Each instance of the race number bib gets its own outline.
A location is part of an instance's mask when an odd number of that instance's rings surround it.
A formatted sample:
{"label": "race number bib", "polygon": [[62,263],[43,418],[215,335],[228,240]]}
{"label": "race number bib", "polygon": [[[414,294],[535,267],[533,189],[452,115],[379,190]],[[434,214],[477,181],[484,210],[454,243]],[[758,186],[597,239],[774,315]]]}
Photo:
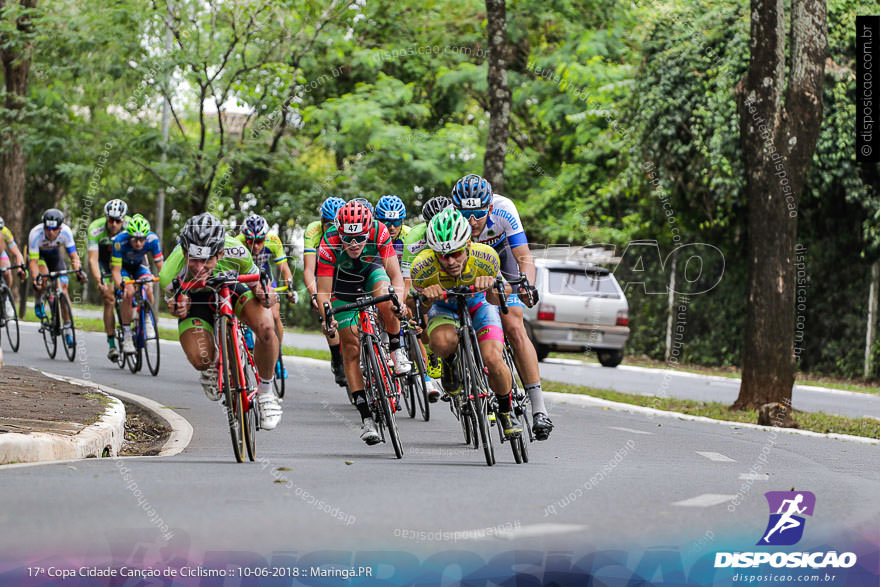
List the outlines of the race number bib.
{"label": "race number bib", "polygon": [[462,200],[462,208],[467,209],[473,209],[482,208],[483,204],[479,198],[466,198]]}
{"label": "race number bib", "polygon": [[343,233],[348,234],[361,234],[363,231],[363,224],[359,223],[348,223],[344,224]]}
{"label": "race number bib", "polygon": [[206,247],[200,246],[190,243],[188,246],[188,256],[199,259],[206,259],[212,256],[210,247]]}
{"label": "race number bib", "polygon": [[385,213],[385,218],[391,220],[396,220],[400,218],[400,212],[397,210],[390,210]]}

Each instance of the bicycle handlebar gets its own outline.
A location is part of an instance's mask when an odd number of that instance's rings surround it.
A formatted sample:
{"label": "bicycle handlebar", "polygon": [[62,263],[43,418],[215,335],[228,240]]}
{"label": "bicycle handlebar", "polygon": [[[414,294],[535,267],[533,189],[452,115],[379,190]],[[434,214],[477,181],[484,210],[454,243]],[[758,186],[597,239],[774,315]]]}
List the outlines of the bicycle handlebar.
{"label": "bicycle handlebar", "polygon": [[[359,299],[354,302],[333,308],[328,302],[324,302],[324,312],[326,317],[325,328],[332,320],[333,314],[353,310],[359,310],[374,306],[384,302],[391,301],[396,313],[399,313],[401,306],[393,287],[389,287],[389,293],[379,296]],[[335,333],[329,337],[335,339]]]}
{"label": "bicycle handlebar", "polygon": [[20,263],[22,264],[15,265],[11,265],[8,267],[0,267],[0,273],[4,273],[4,272],[12,270],[17,269],[27,270],[27,267],[25,263]]}
{"label": "bicycle handlebar", "polygon": [[530,287],[528,277],[521,273],[519,278],[505,281],[502,277],[497,277],[494,286],[499,295],[500,301],[500,309],[503,314],[509,314],[509,309],[507,303],[507,295],[504,287],[506,283],[512,285],[520,285],[524,287],[521,291],[525,290],[528,291]]}
{"label": "bicycle handlebar", "polygon": [[179,282],[176,278],[173,282],[173,286],[175,290],[186,290],[206,288],[214,288],[233,283],[251,283],[260,281],[261,274],[247,274],[243,275],[232,272],[222,272],[203,280]]}

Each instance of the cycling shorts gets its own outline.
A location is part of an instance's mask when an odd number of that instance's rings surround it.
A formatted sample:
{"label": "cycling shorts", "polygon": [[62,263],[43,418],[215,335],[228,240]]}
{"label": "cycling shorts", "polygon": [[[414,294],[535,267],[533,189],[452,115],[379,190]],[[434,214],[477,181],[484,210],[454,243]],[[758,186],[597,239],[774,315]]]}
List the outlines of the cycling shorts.
{"label": "cycling shorts", "polygon": [[[38,265],[41,269],[46,268],[48,272],[64,271],[68,268],[58,249],[55,249],[50,251],[40,251]],[[61,283],[69,283],[68,275],[63,276],[59,277],[58,281]]]}
{"label": "cycling shorts", "polygon": [[123,266],[121,270],[121,275],[123,279],[131,279],[136,280],[144,276],[150,276],[151,274],[150,268],[142,264],[137,266]]}
{"label": "cycling shorts", "polygon": [[[486,301],[485,295],[468,299],[468,310],[471,316],[474,327],[477,333],[478,341],[489,340],[496,340],[503,341],[504,336],[502,328],[500,313],[498,307]],[[448,302],[434,302],[427,314],[428,321],[427,328],[428,336],[438,326],[445,324],[458,325],[458,319],[457,304]]]}
{"label": "cycling shorts", "polygon": [[[214,305],[214,293],[210,291],[197,291],[189,294],[191,301],[190,309],[186,317],[178,320],[178,331],[180,335],[193,328],[203,329],[213,334],[214,318],[216,314],[216,309]],[[231,302],[236,316],[241,318],[243,308],[248,301],[256,298],[253,292],[245,283],[235,283],[228,286],[232,293]]]}

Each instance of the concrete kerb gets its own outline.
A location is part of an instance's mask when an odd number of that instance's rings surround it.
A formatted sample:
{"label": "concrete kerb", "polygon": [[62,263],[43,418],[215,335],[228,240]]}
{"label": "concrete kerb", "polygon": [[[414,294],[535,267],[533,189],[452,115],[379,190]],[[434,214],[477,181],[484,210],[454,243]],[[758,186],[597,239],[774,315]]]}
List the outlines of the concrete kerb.
{"label": "concrete kerb", "polygon": [[121,398],[136,404],[146,410],[151,412],[165,423],[172,432],[157,456],[172,456],[181,452],[188,446],[193,434],[193,428],[187,420],[172,410],[148,398],[95,383],[64,376],[53,376],[59,379],[65,380],[75,384],[84,385],[95,388],[107,394]]}
{"label": "concrete kerb", "polygon": [[[797,429],[770,427],[753,424],[714,419],[651,408],[596,398],[591,396],[544,391],[545,397],[553,402],[574,404],[583,407],[599,407],[622,411],[645,414],[651,414],[656,416],[708,423],[735,428],[746,428],[767,431],[772,431],[808,436],[858,442],[868,444],[880,444],[880,440],[844,434],[830,433],[826,434]],[[289,364],[298,364],[312,366],[330,367],[330,361],[305,357],[284,356],[284,361]]]}
{"label": "concrete kerb", "polygon": [[113,457],[117,456],[124,439],[125,409],[123,403],[89,382],[65,378],[33,369],[46,376],[88,388],[108,396],[110,402],[100,420],[88,426],[71,436],[38,432],[29,434],[7,433],[0,435],[0,465],[18,462],[23,463],[93,458],[108,456]]}

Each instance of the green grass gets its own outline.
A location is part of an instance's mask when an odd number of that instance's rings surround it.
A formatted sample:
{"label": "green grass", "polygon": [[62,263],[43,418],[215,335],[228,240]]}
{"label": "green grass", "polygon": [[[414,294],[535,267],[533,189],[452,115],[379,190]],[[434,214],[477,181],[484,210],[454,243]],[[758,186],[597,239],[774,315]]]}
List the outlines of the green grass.
{"label": "green grass", "polygon": [[329,350],[300,349],[287,346],[282,347],[282,354],[286,356],[298,356],[329,361],[331,360],[331,354]]}
{"label": "green grass", "polygon": [[[690,364],[686,364],[673,367],[662,361],[653,360],[643,356],[633,356],[625,355],[623,364],[628,365],[677,371],[705,375],[710,375],[731,378],[741,378],[741,372],[736,367],[712,367]],[[870,382],[863,383],[856,381],[841,379],[830,378],[815,374],[798,372],[796,376],[796,385],[802,385],[824,387],[871,394],[880,394],[880,388]],[[549,352],[549,357],[578,360],[588,363],[598,363],[594,352],[557,352]]]}
{"label": "green grass", "polygon": [[[674,398],[636,395],[550,381],[543,381],[543,390],[573,394],[587,395],[611,401],[727,421],[757,424],[758,414],[756,410],[732,410],[725,404],[714,402],[704,402]],[[822,413],[796,411],[792,414],[800,429],[821,433],[836,433],[880,439],[880,420],[868,418],[850,418]]]}
{"label": "green grass", "polygon": [[[77,317],[75,320],[76,329],[81,331],[96,332],[104,332],[104,327],[103,320],[98,318],[93,318]],[[158,329],[159,339],[178,341],[179,339],[177,329],[160,328]],[[33,315],[30,315],[22,321],[35,323],[39,322]]]}

